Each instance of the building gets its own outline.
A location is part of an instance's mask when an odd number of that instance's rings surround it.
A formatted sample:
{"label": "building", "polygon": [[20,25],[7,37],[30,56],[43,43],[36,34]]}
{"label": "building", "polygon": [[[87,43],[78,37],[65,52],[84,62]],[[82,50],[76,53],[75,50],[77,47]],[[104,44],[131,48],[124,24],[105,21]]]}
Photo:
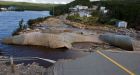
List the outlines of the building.
{"label": "building", "polygon": [[10,6],[8,7],[1,7],[0,10],[3,11],[13,11],[17,9],[15,6]]}
{"label": "building", "polygon": [[88,17],[92,17],[91,16],[89,11],[81,11],[77,13],[81,16],[79,17],[84,17],[84,16]]}
{"label": "building", "polygon": [[107,14],[109,10],[105,9],[107,8],[103,6],[100,7],[100,12],[104,14]]}
{"label": "building", "polygon": [[100,11],[103,11],[107,8],[102,6],[101,6],[100,9]]}
{"label": "building", "polygon": [[7,11],[8,9],[4,7],[1,7],[0,10],[3,11]]}
{"label": "building", "polygon": [[78,5],[75,7],[78,8],[80,10],[87,10],[88,8],[88,6],[84,6]]}
{"label": "building", "polygon": [[78,5],[76,6],[68,9],[72,12],[75,11],[88,10],[88,6],[84,6]]}
{"label": "building", "polygon": [[104,10],[103,13],[103,14],[107,14],[108,12],[108,10]]}
{"label": "building", "polygon": [[16,8],[15,6],[11,6],[7,8],[9,11],[13,11],[17,9]]}
{"label": "building", "polygon": [[125,21],[118,21],[117,23],[116,21],[116,26],[119,28],[127,28],[127,24],[129,24]]}
{"label": "building", "polygon": [[79,17],[84,17],[84,16],[88,17],[92,16],[90,15],[91,11],[90,13],[88,6],[84,6],[78,5],[72,8],[70,8],[68,9],[72,12],[71,13],[70,15],[79,14],[81,16]]}

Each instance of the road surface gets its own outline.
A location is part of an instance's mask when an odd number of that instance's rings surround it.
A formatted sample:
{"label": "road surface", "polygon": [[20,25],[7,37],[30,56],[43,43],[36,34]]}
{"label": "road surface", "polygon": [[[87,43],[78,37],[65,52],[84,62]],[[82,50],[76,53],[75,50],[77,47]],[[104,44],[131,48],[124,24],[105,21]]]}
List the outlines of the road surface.
{"label": "road surface", "polygon": [[140,52],[119,52],[115,51],[117,52],[109,51],[97,51],[93,53],[92,53],[88,56],[80,58],[81,59],[77,59],[70,61],[66,61],[57,63],[53,66],[55,67],[54,69],[54,73],[55,71],[54,75],[56,74],[57,75],[140,75]]}

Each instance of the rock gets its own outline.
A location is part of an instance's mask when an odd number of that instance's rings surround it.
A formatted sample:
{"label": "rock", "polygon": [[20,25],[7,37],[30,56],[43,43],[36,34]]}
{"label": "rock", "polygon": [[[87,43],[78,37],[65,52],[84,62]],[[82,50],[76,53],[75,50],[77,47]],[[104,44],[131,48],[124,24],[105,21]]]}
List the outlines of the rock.
{"label": "rock", "polygon": [[28,28],[25,30],[29,31],[32,29]]}
{"label": "rock", "polygon": [[29,33],[18,35],[11,37],[10,37],[3,39],[3,43],[7,44],[11,44],[24,45],[31,45],[46,46],[52,48],[60,48],[64,47],[68,48],[72,48],[72,43],[77,42],[92,42],[99,43],[103,43],[103,42],[99,40],[98,36],[94,35],[88,35],[90,36],[86,35],[86,36],[84,35],[73,33],[66,32],[62,33],[55,34],[51,33],[46,33],[36,32],[33,32]]}
{"label": "rock", "polygon": [[40,31],[40,29],[36,28],[35,30],[36,32]]}

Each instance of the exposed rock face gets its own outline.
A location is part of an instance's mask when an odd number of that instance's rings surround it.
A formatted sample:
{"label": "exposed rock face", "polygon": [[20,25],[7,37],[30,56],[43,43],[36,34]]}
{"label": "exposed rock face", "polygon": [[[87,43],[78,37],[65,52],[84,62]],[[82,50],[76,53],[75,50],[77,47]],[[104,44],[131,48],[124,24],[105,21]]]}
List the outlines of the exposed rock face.
{"label": "exposed rock face", "polygon": [[7,38],[6,37],[3,41],[3,43],[7,44],[11,44],[24,45],[33,45],[46,46],[52,48],[60,48],[64,47],[68,48],[72,48],[72,43],[77,42],[92,42],[99,43],[103,43],[103,42],[99,40],[98,36],[92,35],[87,36],[74,33],[72,33],[66,32],[57,34],[49,33],[34,32],[30,32],[32,33],[23,34]]}

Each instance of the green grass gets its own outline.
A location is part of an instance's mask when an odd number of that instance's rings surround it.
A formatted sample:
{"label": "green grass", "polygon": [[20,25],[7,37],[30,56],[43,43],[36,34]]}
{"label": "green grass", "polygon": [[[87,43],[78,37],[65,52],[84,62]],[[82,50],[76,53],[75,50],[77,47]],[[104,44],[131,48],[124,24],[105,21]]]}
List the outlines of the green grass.
{"label": "green grass", "polygon": [[34,3],[20,2],[9,2],[5,1],[7,2],[3,1],[0,1],[0,7],[3,6],[7,7],[10,6],[14,6],[18,7],[18,10],[36,10],[40,11],[45,10],[51,10],[54,8],[52,7],[59,6],[59,4],[40,4]]}

